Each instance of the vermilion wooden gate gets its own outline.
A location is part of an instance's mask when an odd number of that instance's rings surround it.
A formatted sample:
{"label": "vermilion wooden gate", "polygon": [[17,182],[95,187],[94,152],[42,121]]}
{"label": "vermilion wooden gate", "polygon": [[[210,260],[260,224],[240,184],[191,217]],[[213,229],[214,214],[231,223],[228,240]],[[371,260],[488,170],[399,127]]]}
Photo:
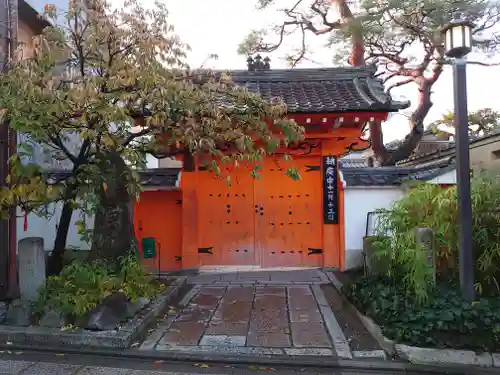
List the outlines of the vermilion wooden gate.
{"label": "vermilion wooden gate", "polygon": [[180,191],[145,191],[141,193],[140,201],[135,203],[134,212],[134,225],[136,236],[140,245],[143,238],[154,237],[156,241],[157,248],[156,255],[153,259],[148,259],[144,260],[144,264],[152,271],[169,271],[181,269],[182,241],[182,215],[181,202],[182,196]]}
{"label": "vermilion wooden gate", "polygon": [[223,265],[256,265],[256,261],[253,213],[253,184],[250,170],[242,167],[233,171],[231,175],[231,186],[229,187],[226,178],[217,178],[213,173],[206,171],[200,171],[199,176],[198,203],[199,238],[200,248],[198,249],[200,265],[204,266]]}
{"label": "vermilion wooden gate", "polygon": [[[321,177],[318,158],[299,157],[292,162],[285,162],[281,160],[269,158],[264,164],[260,179],[255,182],[255,203],[260,212],[256,217],[256,246],[261,257],[260,264],[264,267],[318,267],[323,265],[321,206]],[[300,181],[294,181],[286,175],[286,169],[291,166],[298,168],[301,177]]]}
{"label": "vermilion wooden gate", "polygon": [[[200,265],[252,265],[266,267],[296,267],[319,266],[323,264],[321,206],[321,191],[319,158],[300,157],[290,163],[269,157],[263,164],[259,179],[253,180],[250,169],[242,168],[231,171],[231,184],[229,188],[225,179],[217,179],[212,173],[205,171],[199,172],[199,187],[198,191],[200,243],[199,254]],[[299,170],[302,180],[294,181],[286,175],[287,166],[296,166]]]}

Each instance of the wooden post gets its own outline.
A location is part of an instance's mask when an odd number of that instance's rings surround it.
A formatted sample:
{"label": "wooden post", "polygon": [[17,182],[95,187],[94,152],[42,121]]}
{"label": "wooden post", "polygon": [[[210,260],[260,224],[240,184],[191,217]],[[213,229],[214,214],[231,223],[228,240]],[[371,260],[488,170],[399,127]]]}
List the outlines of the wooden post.
{"label": "wooden post", "polygon": [[[330,224],[323,222],[323,243],[324,267],[342,269],[341,258],[340,252],[345,250],[340,248],[340,230],[343,230],[343,217],[339,217],[338,206],[337,202],[337,211],[338,218],[337,220],[338,224]],[[322,157],[321,155],[322,163],[322,178],[324,177],[323,164],[323,158],[329,156],[336,157],[337,156],[335,141],[329,140],[322,143]],[[339,180],[338,182],[338,172],[337,174],[337,182],[336,186],[337,190],[337,201],[341,198],[338,193]],[[323,198],[323,202],[322,206],[324,211],[326,206]],[[322,218],[324,221],[324,212],[322,212]],[[339,169],[335,166],[335,172]],[[324,184],[322,179],[322,188]]]}
{"label": "wooden post", "polygon": [[182,269],[194,269],[199,268],[198,250],[199,246],[198,239],[198,198],[197,194],[198,182],[198,164],[195,160],[193,170],[190,171],[183,168],[181,176],[182,206]]}

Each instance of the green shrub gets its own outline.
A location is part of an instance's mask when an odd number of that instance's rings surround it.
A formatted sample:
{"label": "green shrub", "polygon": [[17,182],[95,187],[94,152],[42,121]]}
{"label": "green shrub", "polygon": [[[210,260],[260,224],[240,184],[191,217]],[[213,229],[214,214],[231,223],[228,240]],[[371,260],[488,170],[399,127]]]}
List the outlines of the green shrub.
{"label": "green shrub", "polygon": [[131,252],[129,255],[120,260],[120,271],[119,276],[121,288],[127,297],[131,299],[132,302],[136,302],[137,298],[142,297],[152,298],[157,295],[158,290],[157,286],[153,283],[153,279],[149,274],[145,272],[136,253]]}
{"label": "green shrub", "polygon": [[134,303],[138,297],[145,297],[152,298],[157,295],[160,288],[144,270],[139,259],[135,254],[132,253],[120,260],[119,270],[115,273],[114,268],[102,262],[87,263],[76,261],[64,267],[60,275],[49,277],[39,291],[39,296],[33,307],[33,313],[38,316],[49,310],[59,311],[71,319],[75,319],[84,315],[99,304],[108,296],[118,291],[122,291]]}
{"label": "green shrub", "polygon": [[75,262],[63,268],[61,274],[57,276],[52,276],[47,279],[45,285],[40,289],[38,299],[34,307],[34,313],[42,315],[44,311],[55,310],[73,318],[82,316],[92,309],[106,297],[113,293],[119,287],[119,279],[113,275],[109,267],[101,263],[88,264],[88,263]]}
{"label": "green shrub", "polygon": [[488,351],[500,351],[500,297],[482,297],[471,305],[463,301],[457,289],[445,284],[439,284],[429,292],[429,298],[423,303],[415,298],[414,294],[398,281],[384,275],[376,277],[364,277],[351,284],[346,285],[343,289],[344,294],[361,312],[371,317],[382,329],[384,335],[398,342],[418,346],[429,346],[445,348],[477,349],[481,348]]}
{"label": "green shrub", "polygon": [[[435,237],[438,268],[438,280],[455,281],[458,274],[458,231],[457,194],[455,187],[443,188],[437,185],[423,183],[410,188],[406,196],[393,204],[391,208],[380,212],[379,223],[375,231],[377,235],[391,234],[391,237],[374,243],[375,253],[382,257],[390,257],[391,263],[390,276],[396,279],[412,291],[417,300],[424,301],[428,298],[432,285],[430,278],[426,252],[416,241],[414,228],[428,228],[432,230]],[[491,175],[484,175],[471,181],[471,194],[473,209],[473,246],[475,261],[476,288],[480,294],[489,295],[498,293],[500,277],[500,201],[500,177]]]}

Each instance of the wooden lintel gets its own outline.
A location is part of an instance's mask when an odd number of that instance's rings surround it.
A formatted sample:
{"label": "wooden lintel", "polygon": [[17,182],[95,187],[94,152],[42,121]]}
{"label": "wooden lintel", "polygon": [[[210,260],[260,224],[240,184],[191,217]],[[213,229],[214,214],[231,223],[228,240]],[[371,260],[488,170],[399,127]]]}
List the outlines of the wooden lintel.
{"label": "wooden lintel", "polygon": [[341,129],[333,129],[328,133],[306,133],[306,139],[332,139],[340,137],[359,137],[363,134],[361,129],[345,129],[339,128]]}

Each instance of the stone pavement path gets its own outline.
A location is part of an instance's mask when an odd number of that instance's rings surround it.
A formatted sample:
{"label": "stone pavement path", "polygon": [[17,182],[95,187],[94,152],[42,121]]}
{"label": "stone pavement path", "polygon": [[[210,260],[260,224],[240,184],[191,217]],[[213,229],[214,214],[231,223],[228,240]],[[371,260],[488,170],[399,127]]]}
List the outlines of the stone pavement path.
{"label": "stone pavement path", "polygon": [[325,274],[319,270],[311,270],[235,272],[227,273],[215,270],[190,277],[187,281],[193,285],[193,289],[185,296],[178,311],[168,316],[148,338],[141,345],[142,350],[177,351],[228,354],[285,355],[308,355],[335,356],[343,358],[353,358],[348,343],[319,285],[329,282]]}

